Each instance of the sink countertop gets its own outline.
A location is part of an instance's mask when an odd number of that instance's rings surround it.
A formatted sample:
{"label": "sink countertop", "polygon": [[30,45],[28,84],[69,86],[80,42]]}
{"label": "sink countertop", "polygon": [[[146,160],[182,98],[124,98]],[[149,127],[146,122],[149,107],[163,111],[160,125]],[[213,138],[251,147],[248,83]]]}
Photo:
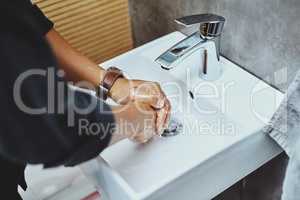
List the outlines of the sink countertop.
{"label": "sink countertop", "polygon": [[[183,134],[170,138],[156,138],[147,145],[138,145],[126,140],[106,149],[98,160],[104,166],[93,172],[101,174],[102,178],[98,184],[109,192],[113,191],[123,195],[124,199],[161,199],[164,193],[168,193],[168,198],[177,199],[182,199],[186,193],[199,199],[211,199],[283,151],[266,135],[260,131],[271,117],[281,102],[283,94],[232,63],[225,58],[221,58],[224,72],[219,80],[213,82],[221,92],[224,85],[229,88],[226,97],[221,97],[227,104],[222,106],[219,99],[205,100],[200,97],[196,103],[204,107],[211,107],[225,111],[208,116],[202,116],[192,111],[188,116],[180,112],[174,115],[180,117],[190,125],[201,123],[216,123],[217,129],[222,129],[224,124],[233,124],[234,132],[228,134],[205,132],[198,133],[186,128]],[[173,81],[184,87],[184,83],[176,78],[176,72],[162,70],[154,61],[160,54],[185,37],[178,31],[170,34],[106,62],[100,65],[105,67],[114,66],[120,67],[132,78],[156,81],[161,83]],[[192,185],[184,188],[184,192],[178,194],[176,185]],[[198,94],[210,92],[203,87]],[[116,199],[117,194],[111,194],[112,200]]]}

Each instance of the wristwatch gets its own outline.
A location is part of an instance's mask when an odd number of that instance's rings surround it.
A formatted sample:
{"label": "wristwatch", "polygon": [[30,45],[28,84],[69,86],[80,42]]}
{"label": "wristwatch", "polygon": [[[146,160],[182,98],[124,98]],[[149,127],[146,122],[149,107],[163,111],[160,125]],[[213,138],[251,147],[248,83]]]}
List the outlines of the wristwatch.
{"label": "wristwatch", "polygon": [[108,98],[108,95],[112,87],[116,81],[120,78],[124,78],[124,76],[121,70],[115,67],[112,67],[108,68],[104,76],[104,77],[99,86],[97,89],[97,96],[102,99],[105,100]]}

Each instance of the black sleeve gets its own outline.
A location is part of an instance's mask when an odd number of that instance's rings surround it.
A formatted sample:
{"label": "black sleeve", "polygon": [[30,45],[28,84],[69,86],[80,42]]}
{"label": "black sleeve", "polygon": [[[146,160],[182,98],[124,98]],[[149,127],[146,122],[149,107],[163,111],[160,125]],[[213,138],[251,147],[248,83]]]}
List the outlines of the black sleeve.
{"label": "black sleeve", "polygon": [[33,26],[35,26],[35,29],[39,31],[40,33],[40,34],[44,35],[50,31],[53,28],[54,24],[51,20],[49,20],[39,8],[39,7],[35,5],[31,5],[32,9],[31,7],[30,12],[32,12],[32,16],[34,17]]}
{"label": "black sleeve", "polygon": [[[46,76],[40,75],[33,75],[29,77],[22,83],[21,96],[21,102],[16,98],[5,103],[2,108],[7,118],[1,121],[6,131],[0,133],[0,144],[1,152],[18,162],[34,164],[44,164],[45,167],[53,167],[61,165],[69,166],[73,166],[89,160],[99,155],[108,145],[115,127],[114,122],[114,118],[108,105],[89,94],[70,89],[63,80],[56,79],[53,86],[49,85],[48,80],[51,68],[49,68]],[[29,112],[24,109],[23,104],[33,109],[44,108],[48,110],[40,114]],[[59,92],[57,89],[59,84],[63,85],[64,94],[63,98],[59,99]],[[53,96],[53,103],[51,100]]]}
{"label": "black sleeve", "polygon": [[44,13],[40,10],[38,6],[32,4],[30,0],[2,0],[0,8],[0,15],[2,19],[0,19],[2,25],[5,24],[5,26],[11,26],[11,28],[21,28],[16,26],[23,26],[23,28],[21,29],[17,29],[19,30],[26,34],[27,29],[33,29],[37,33],[41,35],[44,35],[52,29],[54,25],[54,23],[44,15]]}
{"label": "black sleeve", "polygon": [[[0,58],[1,62],[0,85],[1,96],[0,101],[0,154],[11,160],[21,163],[42,164],[46,167],[51,167],[60,165],[73,166],[93,158],[100,154],[109,144],[114,127],[114,118],[108,105],[92,96],[86,93],[71,90],[59,72],[56,62],[43,34],[51,27],[51,23],[37,10],[28,2],[24,0],[4,0],[4,5],[1,9],[0,16],[1,27],[0,32]],[[20,89],[20,95],[18,100],[17,80],[26,73]],[[24,105],[33,109],[42,108],[47,109],[39,114],[24,109]],[[81,128],[82,121],[89,124],[90,128]],[[97,103],[90,109],[91,102]],[[85,111],[87,112],[78,112],[78,108]],[[63,92],[58,89],[63,87]]]}

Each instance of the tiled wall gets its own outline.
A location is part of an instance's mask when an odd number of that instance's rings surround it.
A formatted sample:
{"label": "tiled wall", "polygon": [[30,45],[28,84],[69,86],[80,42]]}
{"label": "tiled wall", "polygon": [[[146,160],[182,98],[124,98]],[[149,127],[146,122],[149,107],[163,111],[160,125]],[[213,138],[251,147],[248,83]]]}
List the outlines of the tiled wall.
{"label": "tiled wall", "polygon": [[210,12],[222,15],[227,19],[222,41],[222,54],[271,84],[285,91],[288,85],[293,78],[295,73],[300,67],[300,0],[200,0],[130,0],[130,8],[132,16],[134,36],[136,45],[140,45],[146,42],[177,29],[173,19],[181,16],[206,12]]}

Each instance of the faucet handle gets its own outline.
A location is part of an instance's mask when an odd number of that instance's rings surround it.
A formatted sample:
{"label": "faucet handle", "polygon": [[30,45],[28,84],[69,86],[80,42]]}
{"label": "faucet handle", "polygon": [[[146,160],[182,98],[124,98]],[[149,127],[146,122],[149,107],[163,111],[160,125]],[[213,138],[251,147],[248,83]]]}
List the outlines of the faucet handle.
{"label": "faucet handle", "polygon": [[200,14],[198,15],[192,15],[183,17],[175,20],[176,23],[186,26],[186,27],[197,24],[200,24],[200,34],[202,38],[207,39],[212,39],[217,37],[221,35],[225,22],[225,18],[221,16],[213,14]]}

